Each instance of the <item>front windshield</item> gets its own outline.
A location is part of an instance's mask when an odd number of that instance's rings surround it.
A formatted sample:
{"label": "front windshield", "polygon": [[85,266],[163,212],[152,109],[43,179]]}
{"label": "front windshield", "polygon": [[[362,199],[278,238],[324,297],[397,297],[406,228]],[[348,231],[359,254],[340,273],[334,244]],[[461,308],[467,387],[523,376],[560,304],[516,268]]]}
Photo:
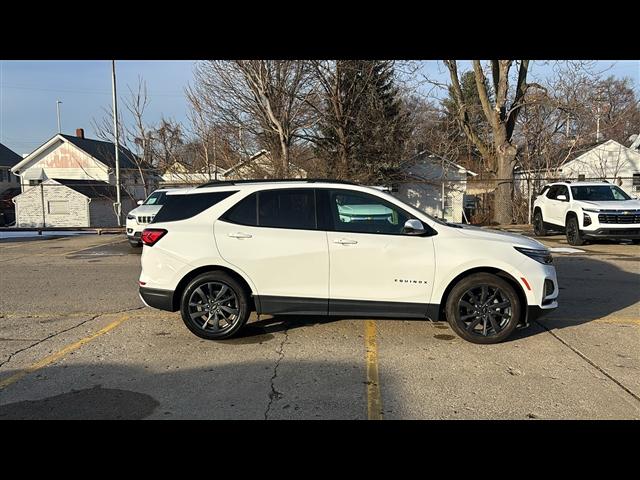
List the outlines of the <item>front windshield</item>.
{"label": "front windshield", "polygon": [[615,185],[590,185],[586,186],[572,186],[571,190],[574,200],[591,201],[615,201],[630,200],[631,198],[625,192]]}
{"label": "front windshield", "polygon": [[148,197],[144,203],[144,205],[162,205],[165,201],[166,196],[166,192],[154,192]]}

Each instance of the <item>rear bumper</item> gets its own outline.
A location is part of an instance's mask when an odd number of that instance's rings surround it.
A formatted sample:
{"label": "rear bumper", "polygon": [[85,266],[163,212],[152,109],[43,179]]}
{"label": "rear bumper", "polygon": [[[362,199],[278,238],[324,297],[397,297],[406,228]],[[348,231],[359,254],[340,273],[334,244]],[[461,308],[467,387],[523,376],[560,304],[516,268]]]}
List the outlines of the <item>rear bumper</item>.
{"label": "rear bumper", "polygon": [[140,287],[139,290],[139,295],[144,304],[149,307],[172,312],[177,310],[174,306],[173,302],[174,292],[173,290],[165,290]]}
{"label": "rear bumper", "polygon": [[140,242],[141,240],[141,236],[142,232],[140,231],[134,232],[130,232],[128,227],[127,232],[127,236],[130,242],[131,241],[135,241]]}
{"label": "rear bumper", "polygon": [[603,228],[605,227],[594,230],[582,230],[581,233],[583,237],[591,238],[612,239],[640,239],[640,228]]}

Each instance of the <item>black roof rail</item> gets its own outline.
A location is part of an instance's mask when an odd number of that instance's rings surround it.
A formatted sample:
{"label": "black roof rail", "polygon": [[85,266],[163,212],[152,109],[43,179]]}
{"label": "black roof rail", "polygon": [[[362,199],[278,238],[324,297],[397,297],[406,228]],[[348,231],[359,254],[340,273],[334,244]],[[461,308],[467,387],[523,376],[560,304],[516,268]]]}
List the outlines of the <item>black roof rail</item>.
{"label": "black roof rail", "polygon": [[302,183],[333,183],[354,185],[358,185],[357,183],[344,180],[312,178],[304,178],[302,179],[257,179],[235,180],[220,180],[208,182],[200,185],[195,188],[201,188],[217,186],[231,186],[241,184],[264,183],[281,183],[288,182],[295,183],[293,182]]}

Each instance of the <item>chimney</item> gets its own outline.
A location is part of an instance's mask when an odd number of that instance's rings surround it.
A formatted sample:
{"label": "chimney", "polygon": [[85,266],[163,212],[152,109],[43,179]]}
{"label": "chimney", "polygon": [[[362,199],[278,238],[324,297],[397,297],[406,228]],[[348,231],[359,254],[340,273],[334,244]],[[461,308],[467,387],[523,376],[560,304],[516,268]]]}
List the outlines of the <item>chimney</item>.
{"label": "chimney", "polygon": [[83,139],[85,138],[84,135],[84,129],[82,128],[77,128],[76,131],[76,137]]}

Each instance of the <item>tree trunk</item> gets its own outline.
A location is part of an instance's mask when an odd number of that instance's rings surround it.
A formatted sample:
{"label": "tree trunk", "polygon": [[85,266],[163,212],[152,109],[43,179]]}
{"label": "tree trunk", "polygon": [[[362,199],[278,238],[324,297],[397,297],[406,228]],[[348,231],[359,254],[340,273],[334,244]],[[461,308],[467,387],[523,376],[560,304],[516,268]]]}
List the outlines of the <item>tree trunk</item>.
{"label": "tree trunk", "polygon": [[495,191],[494,218],[494,222],[501,224],[511,224],[513,219],[513,206],[512,199],[513,183],[512,176],[517,148],[509,143],[504,143],[497,148],[497,187]]}

